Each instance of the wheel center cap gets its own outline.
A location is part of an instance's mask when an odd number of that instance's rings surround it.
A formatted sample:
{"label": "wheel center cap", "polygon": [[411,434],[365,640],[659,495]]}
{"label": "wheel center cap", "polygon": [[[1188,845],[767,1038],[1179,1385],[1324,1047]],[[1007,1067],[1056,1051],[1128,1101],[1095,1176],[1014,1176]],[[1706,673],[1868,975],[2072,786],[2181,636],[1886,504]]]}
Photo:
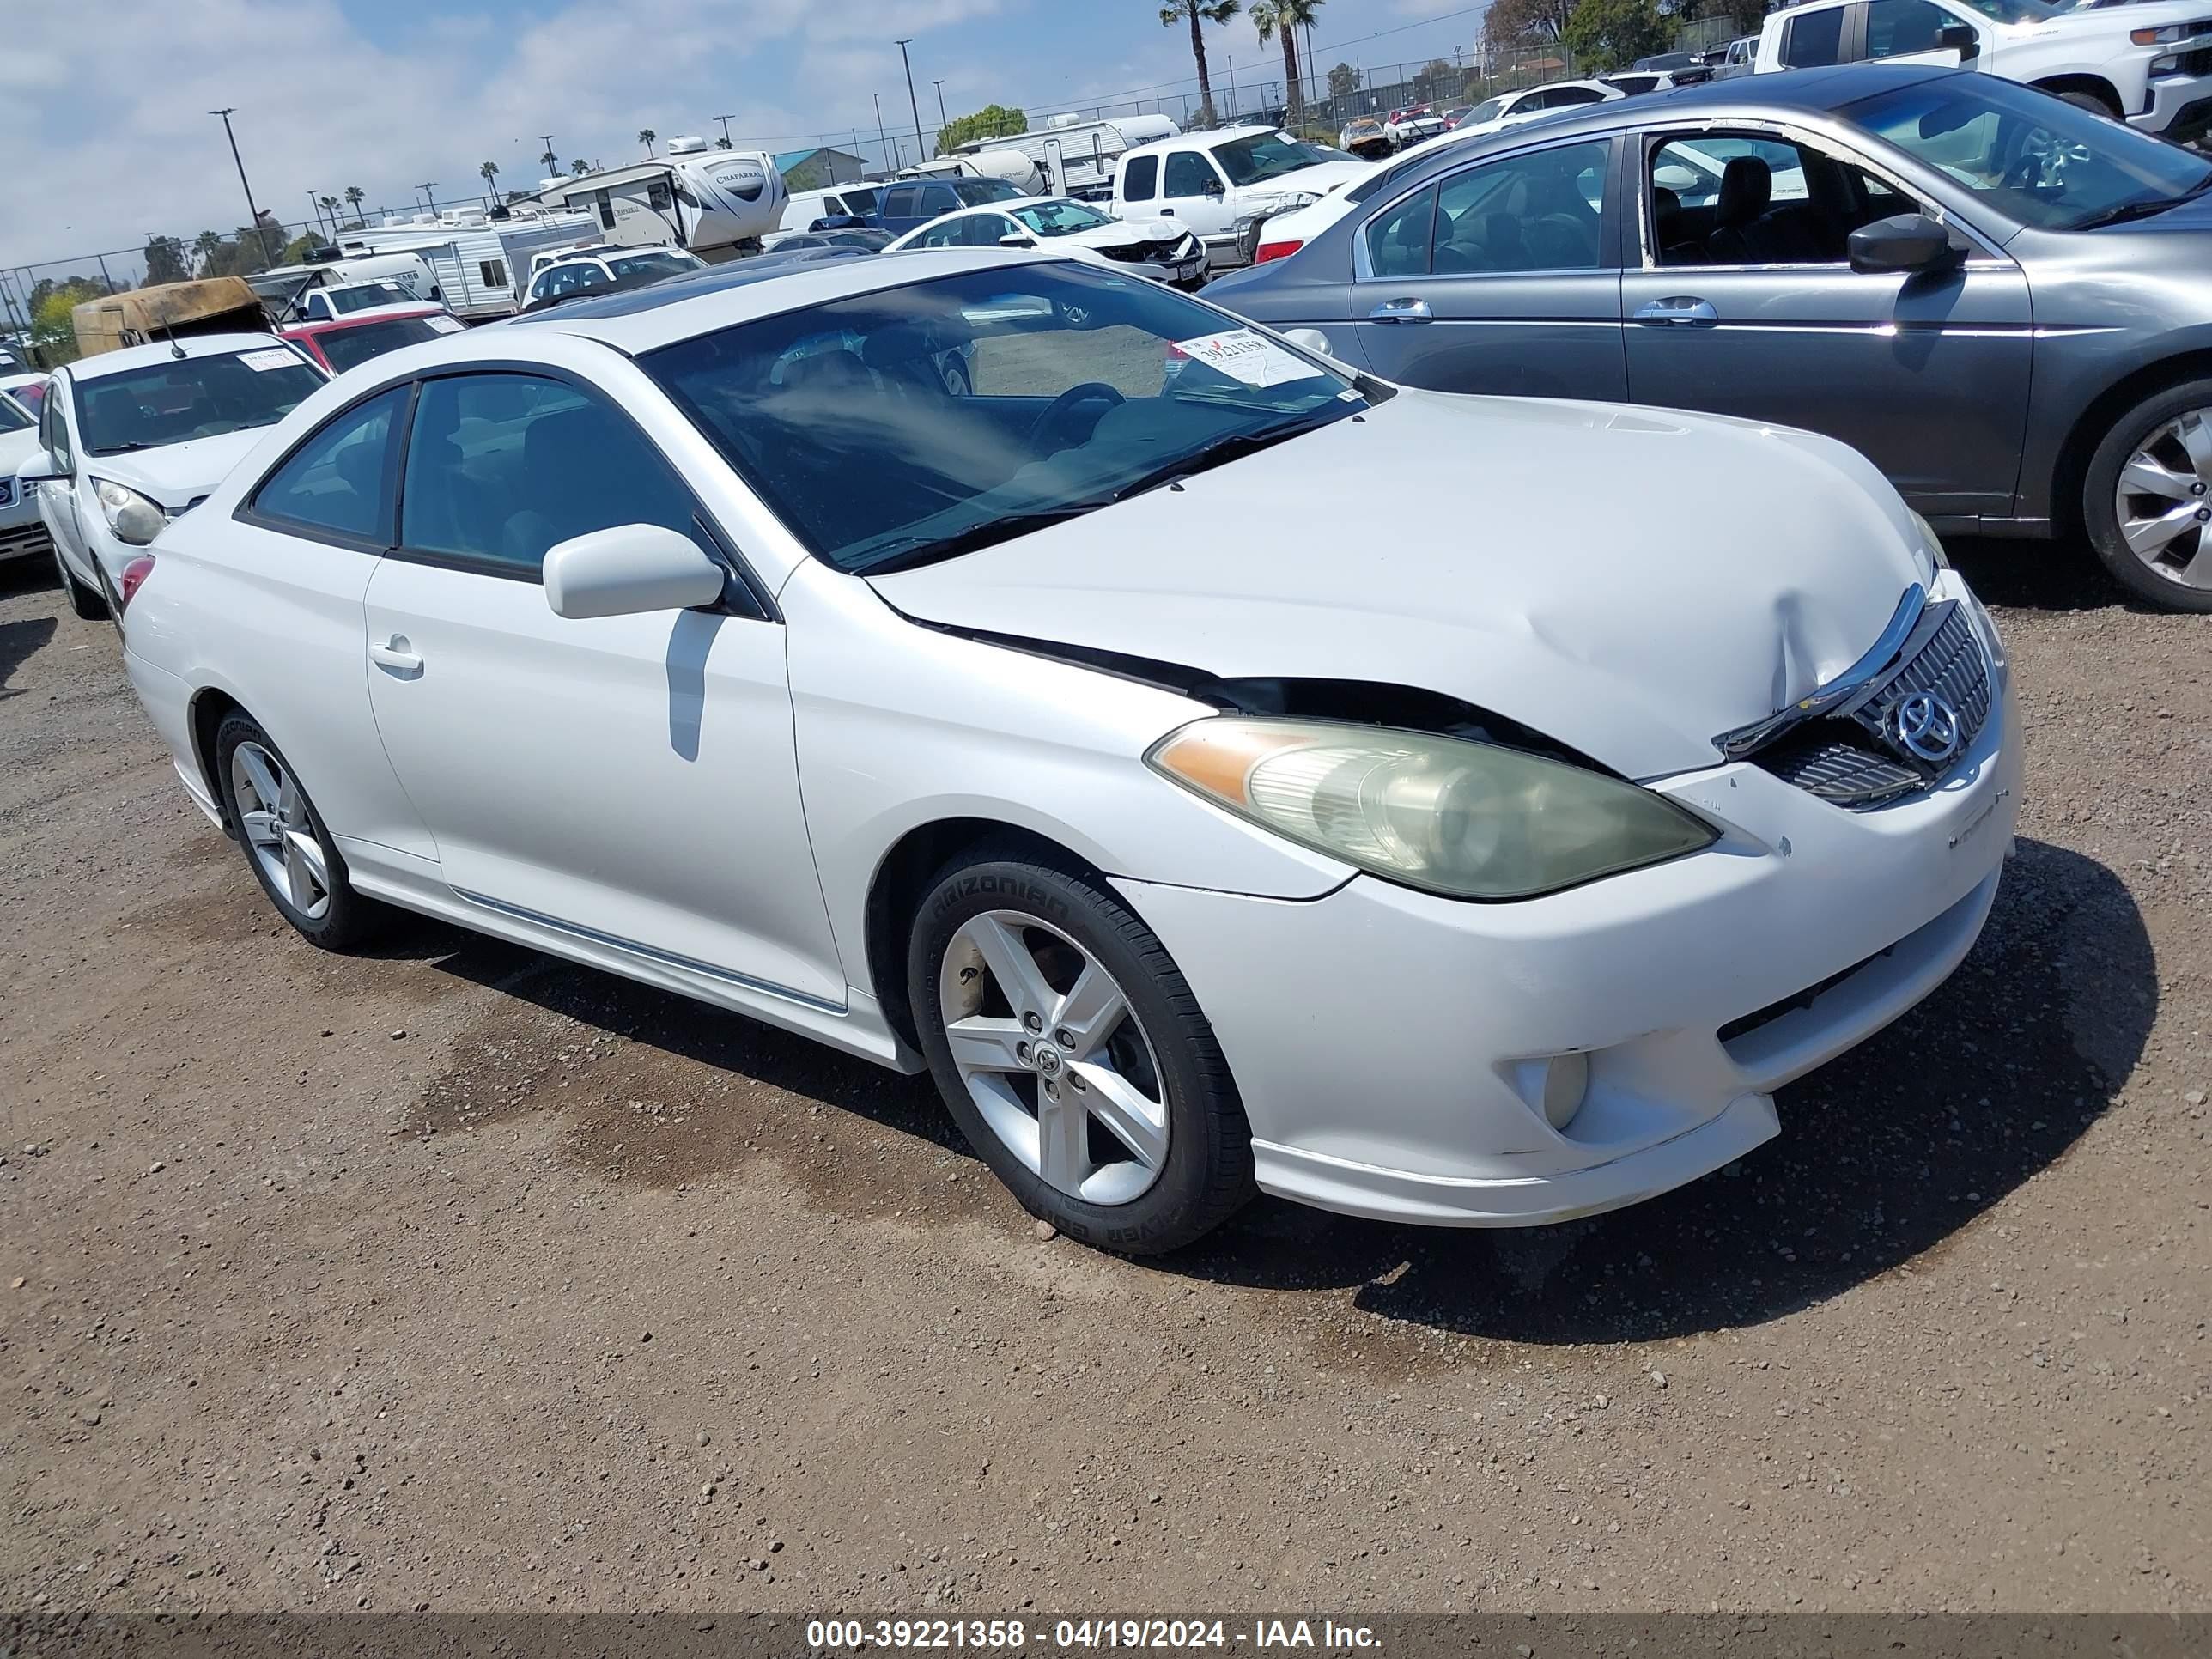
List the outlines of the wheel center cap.
{"label": "wheel center cap", "polygon": [[1063,1070],[1062,1059],[1056,1048],[1041,1042],[1032,1050],[1033,1063],[1040,1076],[1048,1079],[1057,1078]]}

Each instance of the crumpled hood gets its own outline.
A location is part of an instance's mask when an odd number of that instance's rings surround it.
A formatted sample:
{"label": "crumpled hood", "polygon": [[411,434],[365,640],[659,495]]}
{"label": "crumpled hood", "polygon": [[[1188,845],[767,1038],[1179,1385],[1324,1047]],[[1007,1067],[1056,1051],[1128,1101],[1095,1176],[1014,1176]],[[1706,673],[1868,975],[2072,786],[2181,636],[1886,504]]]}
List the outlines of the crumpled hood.
{"label": "crumpled hood", "polygon": [[267,428],[257,428],[205,437],[152,449],[105,456],[88,453],[80,459],[80,468],[91,477],[112,481],[142,493],[167,508],[176,510],[210,493],[238,462],[267,436]]}
{"label": "crumpled hood", "polygon": [[1451,695],[1548,735],[1633,778],[1716,765],[1715,735],[1773,712],[1854,663],[1889,623],[1906,587],[1930,574],[1905,504],[1869,462],[1831,439],[1745,421],[1607,405],[1402,392],[1366,413],[1078,520],[944,562],[872,580],[902,612],[934,623],[1167,662],[1224,678],[1297,676],[1404,684]]}
{"label": "crumpled hood", "polygon": [[[1188,225],[1171,216],[1118,219],[1110,225],[1075,232],[1064,240],[1095,247],[1120,246],[1146,242],[1178,240],[1190,231]],[[1058,238],[1046,240],[1041,245],[1048,249]]]}

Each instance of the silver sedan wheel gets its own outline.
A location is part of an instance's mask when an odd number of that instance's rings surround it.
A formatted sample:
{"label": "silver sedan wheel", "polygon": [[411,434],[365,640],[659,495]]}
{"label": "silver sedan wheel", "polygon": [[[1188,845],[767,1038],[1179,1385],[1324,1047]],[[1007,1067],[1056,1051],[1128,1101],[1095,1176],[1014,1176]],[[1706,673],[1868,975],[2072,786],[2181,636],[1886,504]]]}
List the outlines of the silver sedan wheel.
{"label": "silver sedan wheel", "polygon": [[2138,560],[2158,577],[2191,588],[2212,591],[2212,409],[2187,411],[2161,424],[2145,440],[2122,470],[2116,489],[2116,517],[2121,537]]}
{"label": "silver sedan wheel", "polygon": [[292,908],[306,921],[319,921],[331,908],[330,879],[323,852],[308,817],[305,798],[281,762],[267,749],[250,740],[238,744],[231,757],[231,782],[247,848],[273,889],[286,895]]}
{"label": "silver sedan wheel", "polygon": [[1096,1205],[1119,1205],[1139,1198],[1158,1179],[1170,1149],[1164,1085],[1153,1047],[1123,992],[1104,967],[1066,935],[1031,915],[994,910],[971,918],[952,935],[939,969],[939,1000],[949,1050],[963,1083],[988,1127],[1026,1167],[1059,1191]]}

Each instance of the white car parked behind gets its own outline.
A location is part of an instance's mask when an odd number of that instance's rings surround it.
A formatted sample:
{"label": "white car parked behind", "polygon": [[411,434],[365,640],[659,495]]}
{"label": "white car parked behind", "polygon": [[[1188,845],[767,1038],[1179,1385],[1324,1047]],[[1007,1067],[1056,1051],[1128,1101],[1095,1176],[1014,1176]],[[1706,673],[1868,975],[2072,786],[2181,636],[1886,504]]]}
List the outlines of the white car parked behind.
{"label": "white car parked behind", "polygon": [[[1187,1243],[1259,1189],[1357,1214],[1470,1226],[1588,1216],[1694,1180],[1778,1133],[1773,1091],[1893,1020],[1950,974],[1990,912],[2018,805],[2019,746],[2004,652],[1986,616],[1892,487],[1847,447],[1804,433],[1671,411],[1424,394],[1342,375],[1198,299],[1075,259],[993,250],[846,258],[640,290],[378,357],[307,400],[153,551],[124,631],[127,670],[193,801],[233,835],[271,904],[311,941],[349,945],[392,902],[749,1014],[898,1069],[929,1069],[969,1144],[1032,1212],[1085,1242],[1135,1253]],[[1448,517],[1480,500],[1481,534],[1371,544],[1376,511]],[[974,343],[974,385],[953,397],[929,361],[948,337]],[[1686,475],[1729,482],[1674,511]],[[1571,502],[1575,557],[1553,556]]]}
{"label": "white car parked behind", "polygon": [[2212,14],[2200,0],[2137,0],[2137,3],[2086,9],[2036,0],[1808,0],[1766,17],[1759,40],[1754,69],[1760,72],[1863,61],[1956,65],[2033,85],[2152,133],[2185,143],[2212,129]]}
{"label": "white car parked behind", "polygon": [[35,416],[15,398],[0,391],[0,564],[46,551],[49,540],[40,517],[35,487],[23,484],[17,475],[34,461],[39,453]]}
{"label": "white car parked behind", "polygon": [[945,215],[894,240],[884,252],[956,247],[1045,247],[1109,266],[1116,266],[1184,288],[1196,287],[1205,280],[1207,263],[1205,248],[1186,226],[1173,218],[1115,219],[1084,203],[1066,197],[1040,197],[984,204]]}
{"label": "white car parked behind", "polygon": [[53,544],[58,570],[76,615],[92,619],[107,615],[129,597],[143,568],[146,549],[166,525],[195,507],[261,439],[262,429],[282,420],[329,378],[302,351],[271,335],[238,333],[184,337],[174,343],[129,348],[85,358],[55,370],[40,411],[40,454],[26,469],[39,478],[40,513]]}

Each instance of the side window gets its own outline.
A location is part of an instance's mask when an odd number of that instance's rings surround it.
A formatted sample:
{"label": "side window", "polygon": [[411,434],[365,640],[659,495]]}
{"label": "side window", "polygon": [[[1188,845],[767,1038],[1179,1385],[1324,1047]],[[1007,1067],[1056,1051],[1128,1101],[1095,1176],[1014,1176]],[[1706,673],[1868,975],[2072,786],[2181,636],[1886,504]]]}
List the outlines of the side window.
{"label": "side window", "polygon": [[1426,274],[1430,267],[1431,234],[1437,191],[1433,185],[1377,216],[1366,228],[1370,267],[1378,279]]}
{"label": "side window", "polygon": [[508,287],[508,277],[503,260],[494,259],[479,262],[480,278],[488,288],[502,289]]}
{"label": "side window", "polygon": [[1148,155],[1132,158],[1126,165],[1123,179],[1123,199],[1130,201],[1146,201],[1153,199],[1156,192],[1158,162],[1157,155]]}
{"label": "side window", "polygon": [[673,204],[672,191],[666,179],[656,179],[648,182],[648,205],[651,210],[663,212],[670,210]]}
{"label": "side window", "polygon": [[1437,275],[1598,269],[1602,263],[1600,211],[1590,198],[1600,191],[1608,146],[1601,142],[1555,147],[1477,166],[1441,182],[1431,268]]}
{"label": "side window", "polygon": [[884,199],[884,211],[887,216],[901,218],[919,216],[919,189],[911,185],[901,185],[887,191]]}
{"label": "side window", "polygon": [[74,471],[74,457],[64,409],[64,397],[58,395],[60,384],[58,380],[52,383],[40,406],[40,442],[55,460],[59,470],[67,472]]}
{"label": "side window", "polygon": [[965,218],[932,225],[919,238],[918,246],[929,248],[945,248],[963,245],[970,221]]}
{"label": "side window", "polygon": [[424,382],[418,399],[405,467],[400,544],[410,550],[447,556],[486,571],[537,580],[545,550],[571,538],[629,522],[652,523],[695,536],[693,499],[665,459],[632,424],[600,396],[556,380],[524,374],[484,374],[445,377]]}
{"label": "side window", "polygon": [[616,224],[616,216],[611,204],[609,191],[604,189],[594,191],[594,201],[603,229],[612,230]]}
{"label": "side window", "polygon": [[297,449],[256,491],[249,509],[256,515],[383,549],[393,540],[392,444],[410,387],[403,383],[333,417]]}
{"label": "side window", "polygon": [[1950,15],[1929,0],[1872,0],[1866,13],[1866,58],[1876,59],[1938,50],[1940,28],[1951,21]]}
{"label": "side window", "polygon": [[1792,18],[1787,24],[1779,56],[1784,65],[1793,68],[1832,65],[1839,61],[1841,36],[1845,9],[1838,4]]}
{"label": "side window", "polygon": [[988,248],[1000,246],[1003,239],[1012,234],[1034,239],[1027,228],[1003,214],[987,213],[973,215],[969,220],[968,246]]}
{"label": "side window", "polygon": [[1182,150],[1169,153],[1166,162],[1162,195],[1169,198],[1194,198],[1206,193],[1210,188],[1218,190],[1222,184],[1209,159],[1200,151]]}
{"label": "side window", "polygon": [[1556,88],[1545,96],[1543,106],[1547,109],[1575,106],[1603,101],[1603,94],[1593,88],[1575,87]]}
{"label": "side window", "polygon": [[331,313],[327,297],[319,292],[310,294],[306,303],[305,313],[310,319],[321,320],[330,319]]}

